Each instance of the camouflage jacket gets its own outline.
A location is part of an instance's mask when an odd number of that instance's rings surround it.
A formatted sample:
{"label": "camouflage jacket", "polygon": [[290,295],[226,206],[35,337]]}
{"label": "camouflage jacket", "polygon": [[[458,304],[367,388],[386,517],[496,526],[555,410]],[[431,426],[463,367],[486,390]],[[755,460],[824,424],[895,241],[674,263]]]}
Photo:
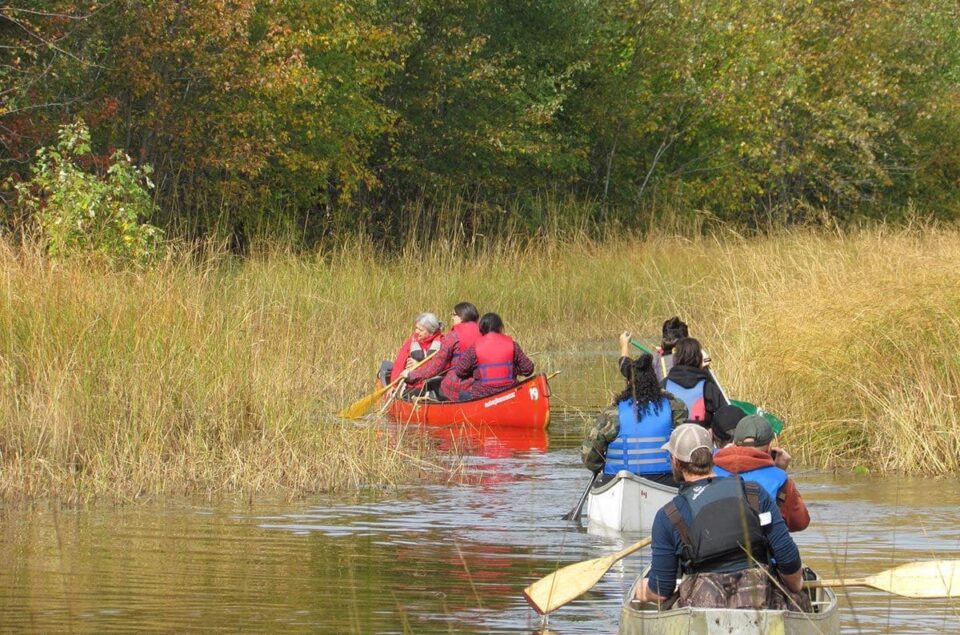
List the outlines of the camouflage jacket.
{"label": "camouflage jacket", "polygon": [[[609,444],[616,439],[619,433],[619,420],[618,409],[611,405],[599,414],[595,423],[582,443],[580,451],[583,464],[592,472],[597,473],[603,469],[606,451]],[[673,427],[686,422],[688,414],[685,404],[668,392],[664,391],[663,395],[669,400],[673,422]]]}

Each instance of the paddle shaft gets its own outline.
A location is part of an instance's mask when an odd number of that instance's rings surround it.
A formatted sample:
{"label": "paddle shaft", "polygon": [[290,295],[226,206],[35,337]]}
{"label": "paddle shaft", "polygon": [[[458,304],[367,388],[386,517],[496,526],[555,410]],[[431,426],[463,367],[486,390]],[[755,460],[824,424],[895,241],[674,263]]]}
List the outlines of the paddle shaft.
{"label": "paddle shaft", "polygon": [[582,509],[585,501],[587,498],[591,488],[599,472],[595,472],[589,481],[578,502],[569,512],[562,517],[563,520],[580,520]]}
{"label": "paddle shaft", "polygon": [[[401,376],[395,380],[354,402],[349,406],[340,411],[337,416],[350,419],[357,418],[364,416],[379,398],[388,391],[395,387],[406,378]],[[437,352],[435,351],[425,356],[424,359],[411,366],[409,370],[413,370],[417,368],[428,361]]]}

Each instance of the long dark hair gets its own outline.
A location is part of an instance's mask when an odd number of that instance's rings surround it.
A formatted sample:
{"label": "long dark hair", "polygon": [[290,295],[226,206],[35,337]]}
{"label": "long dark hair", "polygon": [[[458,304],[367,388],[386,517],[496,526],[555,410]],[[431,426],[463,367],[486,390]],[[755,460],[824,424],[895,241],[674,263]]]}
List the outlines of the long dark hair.
{"label": "long dark hair", "polygon": [[691,366],[697,368],[701,368],[703,363],[703,359],[701,347],[699,341],[694,338],[687,337],[679,339],[675,346],[673,354],[673,362],[674,366]]}
{"label": "long dark hair", "polygon": [[630,377],[623,392],[616,396],[613,403],[614,406],[625,400],[632,398],[636,405],[638,412],[643,413],[649,406],[658,404],[663,397],[661,388],[653,367],[652,354],[645,353],[631,362]]}

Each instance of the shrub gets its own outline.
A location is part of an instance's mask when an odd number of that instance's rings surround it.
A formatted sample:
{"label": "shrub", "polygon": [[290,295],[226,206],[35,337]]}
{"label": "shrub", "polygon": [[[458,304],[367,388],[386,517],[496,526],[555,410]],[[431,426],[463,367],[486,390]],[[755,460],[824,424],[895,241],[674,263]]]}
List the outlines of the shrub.
{"label": "shrub", "polygon": [[159,247],[163,231],[145,221],[153,215],[155,206],[149,191],[154,187],[149,178],[150,166],[138,167],[120,150],[112,154],[106,173],[99,175],[84,170],[81,165],[82,160],[92,160],[89,129],[82,120],[60,127],[58,142],[55,147],[43,147],[37,151],[37,158],[31,169],[31,179],[17,185],[19,205],[36,224],[48,253],[54,256],[64,256],[76,253],[96,253],[110,258],[141,262],[153,256]]}

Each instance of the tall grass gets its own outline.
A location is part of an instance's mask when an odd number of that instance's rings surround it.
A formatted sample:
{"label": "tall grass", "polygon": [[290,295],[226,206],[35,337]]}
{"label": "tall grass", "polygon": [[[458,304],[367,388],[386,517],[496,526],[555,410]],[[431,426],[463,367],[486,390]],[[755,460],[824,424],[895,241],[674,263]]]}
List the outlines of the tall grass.
{"label": "tall grass", "polygon": [[[178,255],[143,271],[119,271],[81,260],[51,261],[26,247],[0,246],[0,494],[6,497],[47,495],[131,497],[174,492],[297,492],[406,481],[428,472],[443,479],[432,450],[420,437],[339,421],[329,414],[363,394],[379,359],[393,350],[420,310],[444,311],[464,298],[500,313],[528,352],[572,351],[588,340],[614,339],[622,328],[654,334],[665,317],[681,314],[712,355],[717,373],[729,394],[769,407],[788,422],[783,440],[803,463],[935,474],[958,471],[960,368],[960,232],[948,228],[875,229],[833,234],[801,232],[752,239],[732,234],[693,239],[661,234],[593,240],[577,234],[526,241],[450,241],[386,256],[360,238],[309,256],[263,248],[244,260]],[[610,397],[597,387],[597,407]]]}

